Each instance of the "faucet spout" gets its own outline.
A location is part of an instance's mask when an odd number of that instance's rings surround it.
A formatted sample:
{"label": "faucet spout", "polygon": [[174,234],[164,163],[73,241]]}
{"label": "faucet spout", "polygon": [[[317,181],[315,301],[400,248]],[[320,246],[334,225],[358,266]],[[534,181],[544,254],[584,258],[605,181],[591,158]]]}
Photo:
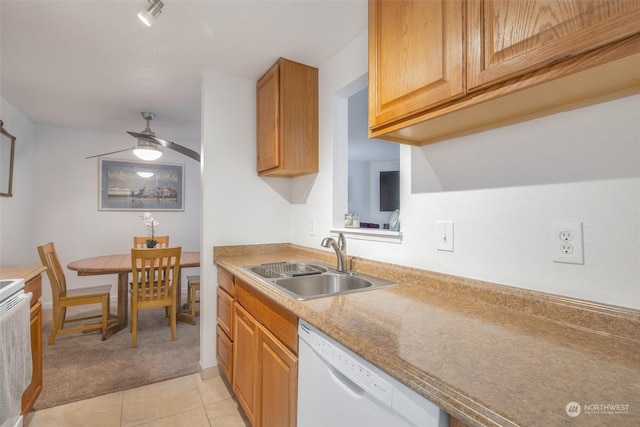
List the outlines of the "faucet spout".
{"label": "faucet spout", "polygon": [[333,248],[336,253],[337,259],[337,270],[341,272],[347,273],[345,259],[346,261],[346,241],[344,235],[341,233],[339,233],[338,243],[334,238],[328,237],[324,238],[321,243],[321,246],[328,248],[329,247]]}

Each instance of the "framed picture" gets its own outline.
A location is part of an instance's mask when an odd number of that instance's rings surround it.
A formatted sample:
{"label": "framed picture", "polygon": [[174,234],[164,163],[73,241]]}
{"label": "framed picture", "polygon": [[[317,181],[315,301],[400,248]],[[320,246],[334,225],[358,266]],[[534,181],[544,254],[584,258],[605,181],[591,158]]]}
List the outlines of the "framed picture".
{"label": "framed picture", "polygon": [[16,138],[10,134],[4,129],[2,120],[0,120],[0,196],[5,197],[12,197],[13,166],[14,160],[15,144]]}
{"label": "framed picture", "polygon": [[99,210],[134,211],[184,211],[184,165],[104,159],[99,159]]}

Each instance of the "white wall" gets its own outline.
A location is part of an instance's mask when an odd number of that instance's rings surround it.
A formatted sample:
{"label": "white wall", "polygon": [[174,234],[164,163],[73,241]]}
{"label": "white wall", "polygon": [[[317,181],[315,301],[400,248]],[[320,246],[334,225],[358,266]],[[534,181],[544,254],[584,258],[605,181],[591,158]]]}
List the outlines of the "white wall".
{"label": "white wall", "polygon": [[0,197],[0,265],[11,265],[34,264],[39,263],[37,252],[34,246],[30,245],[34,240],[34,221],[35,213],[34,196],[32,192],[34,175],[32,166],[35,150],[35,125],[23,114],[2,98],[0,98],[0,117],[3,121],[5,130],[16,138],[14,158],[13,183],[13,197]]}
{"label": "white wall", "polygon": [[201,363],[204,368],[216,365],[215,357],[216,273],[212,260],[212,250],[213,246],[286,242],[291,241],[291,199],[297,192],[292,187],[292,181],[285,178],[259,178],[256,171],[256,118],[255,81],[232,77],[224,74],[209,71],[203,73],[202,86],[202,141],[203,165],[202,188],[202,245],[203,263],[201,269],[202,292],[201,329]]}
{"label": "white wall", "polygon": [[[16,153],[17,174],[15,183],[16,197],[2,201],[2,229],[3,265],[39,264],[36,246],[53,241],[63,267],[72,261],[88,257],[130,252],[133,235],[146,235],[146,228],[140,217],[142,212],[98,211],[98,160],[84,157],[134,146],[136,141],[125,133],[109,133],[29,124],[27,119],[26,134],[17,136],[17,146],[28,147],[28,152]],[[178,212],[152,212],[159,224],[157,233],[170,235],[172,245],[181,246],[186,251],[200,250],[200,176],[198,163],[170,150],[165,150],[159,162],[185,165],[185,210]],[[80,277],[73,271],[65,270],[67,285],[72,288],[108,283],[112,284],[112,300],[117,296],[117,276]],[[51,295],[48,279],[44,277],[42,302],[45,308],[51,306]],[[107,156],[106,158],[137,160],[130,151]],[[199,268],[184,270],[182,275],[199,274]],[[199,149],[195,144],[180,142],[192,148]]]}
{"label": "white wall", "polygon": [[[527,144],[529,168],[551,178],[547,183],[529,176],[518,182],[513,171],[501,175],[502,170],[494,168],[481,170],[499,183],[489,182],[470,190],[459,184],[455,191],[426,192],[423,185],[413,182],[412,168],[424,166],[424,149],[401,146],[401,221],[404,238],[401,245],[354,240],[349,241],[349,253],[353,255],[542,291],[640,309],[640,293],[636,290],[640,271],[640,173],[638,136],[640,132],[640,94],[618,100],[436,144],[439,150],[446,152],[473,146],[488,157],[496,157],[503,165],[514,155],[508,145],[511,140]],[[334,197],[334,168],[343,168],[343,125],[333,122],[332,110],[344,109],[345,89],[367,72],[366,32],[320,68],[320,171],[307,204],[293,207],[294,215],[292,239],[294,243],[316,247],[320,238],[328,234],[335,215],[326,208],[332,204],[345,204],[341,188],[336,188],[338,195]],[[585,265],[553,264],[550,253],[551,236],[549,227],[552,222],[584,222]],[[453,253],[436,251],[436,224],[438,220],[454,220],[455,249]],[[575,150],[579,168],[564,160],[561,171],[545,170],[558,159],[549,158],[549,145],[562,151]],[[458,168],[451,174],[470,187],[477,171]],[[318,237],[309,236],[309,221],[315,221]],[[616,158],[623,172],[623,176],[614,176]],[[529,141],[522,135],[534,135],[548,141]],[[603,174],[600,166],[609,163]]]}

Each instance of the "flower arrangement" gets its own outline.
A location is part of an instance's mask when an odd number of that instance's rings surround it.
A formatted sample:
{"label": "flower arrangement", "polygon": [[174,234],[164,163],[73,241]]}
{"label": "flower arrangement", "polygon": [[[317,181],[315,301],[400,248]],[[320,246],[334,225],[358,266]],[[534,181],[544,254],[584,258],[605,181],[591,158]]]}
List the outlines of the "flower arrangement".
{"label": "flower arrangement", "polygon": [[154,239],[155,235],[156,228],[160,223],[154,219],[150,212],[145,212],[141,218],[144,222],[146,226],[148,236],[151,236],[146,241],[147,248],[153,248],[159,243]]}

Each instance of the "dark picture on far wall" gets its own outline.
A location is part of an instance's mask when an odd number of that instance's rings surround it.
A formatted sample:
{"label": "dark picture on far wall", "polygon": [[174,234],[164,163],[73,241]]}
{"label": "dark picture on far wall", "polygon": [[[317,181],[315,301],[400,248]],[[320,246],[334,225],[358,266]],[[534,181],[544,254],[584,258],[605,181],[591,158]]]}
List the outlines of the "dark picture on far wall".
{"label": "dark picture on far wall", "polygon": [[399,171],[380,171],[380,211],[394,211],[399,208],[400,199],[399,182]]}

